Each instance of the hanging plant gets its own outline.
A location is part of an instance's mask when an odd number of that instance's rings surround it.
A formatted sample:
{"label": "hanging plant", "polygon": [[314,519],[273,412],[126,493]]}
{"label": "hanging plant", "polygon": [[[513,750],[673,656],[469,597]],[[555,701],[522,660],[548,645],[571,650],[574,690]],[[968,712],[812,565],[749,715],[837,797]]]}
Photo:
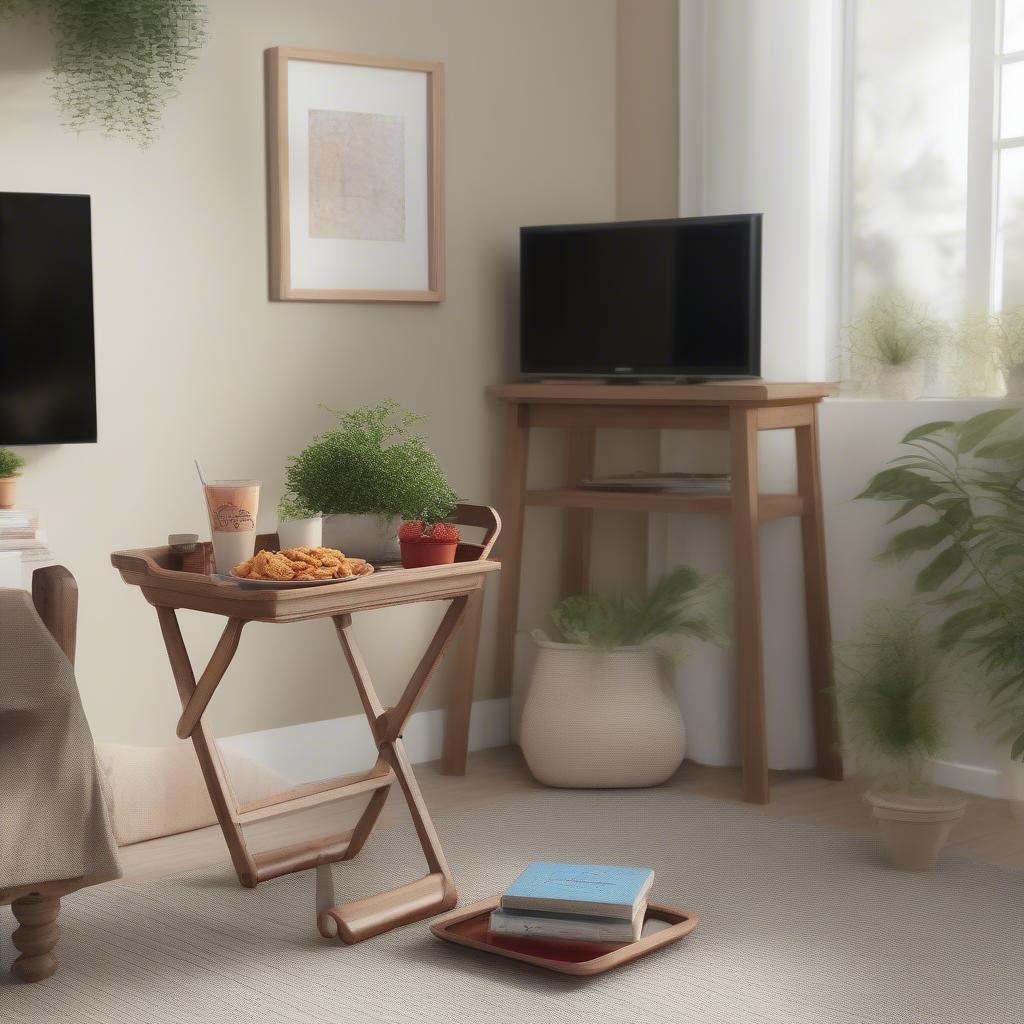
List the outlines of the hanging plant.
{"label": "hanging plant", "polygon": [[50,16],[56,41],[52,85],[55,101],[65,116],[67,127],[77,131],[96,127],[108,135],[123,134],[145,147],[155,138],[163,108],[195,60],[205,38],[206,7],[195,0],[0,0],[0,17],[36,12]]}

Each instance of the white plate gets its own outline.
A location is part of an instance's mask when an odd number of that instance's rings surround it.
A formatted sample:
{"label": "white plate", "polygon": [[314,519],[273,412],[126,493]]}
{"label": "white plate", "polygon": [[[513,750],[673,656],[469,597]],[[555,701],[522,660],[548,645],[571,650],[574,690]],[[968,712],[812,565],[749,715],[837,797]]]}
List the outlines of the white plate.
{"label": "white plate", "polygon": [[244,589],[261,589],[265,588],[286,589],[313,587],[357,580],[364,577],[356,575],[339,578],[308,580],[277,581],[273,580],[255,580],[236,577],[229,574],[215,574],[217,578],[235,584]]}

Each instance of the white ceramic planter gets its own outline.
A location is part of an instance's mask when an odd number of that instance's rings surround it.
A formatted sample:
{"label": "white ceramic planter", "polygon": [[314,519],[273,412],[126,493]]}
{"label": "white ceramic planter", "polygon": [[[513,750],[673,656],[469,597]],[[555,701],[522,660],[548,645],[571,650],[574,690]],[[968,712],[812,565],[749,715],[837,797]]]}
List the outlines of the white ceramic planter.
{"label": "white ceramic planter", "polygon": [[924,368],[916,363],[911,365],[887,367],[880,371],[878,379],[878,390],[881,397],[888,400],[910,401],[920,398],[924,388]]}
{"label": "white ceramic planter", "polygon": [[907,870],[926,870],[934,867],[956,821],[963,816],[967,804],[964,798],[944,795],[917,796],[906,793],[867,792],[865,797],[878,824],[890,863],[895,867]]}
{"label": "white ceramic planter", "polygon": [[610,788],[655,786],[667,780],[676,771],[685,753],[685,726],[663,654],[648,648],[622,648],[608,652],[550,641],[541,631],[532,632],[537,651],[523,713],[519,742],[532,774],[545,785],[572,788]]}
{"label": "white ceramic planter", "polygon": [[280,520],[278,528],[278,535],[281,548],[304,547],[321,547],[323,542],[323,518],[318,516],[307,518],[295,518]]}
{"label": "white ceramic planter", "polygon": [[372,561],[398,560],[399,555],[397,533],[399,522],[398,517],[384,517],[372,514],[358,515],[336,514],[323,517],[323,542],[325,546],[340,550],[347,555]]}

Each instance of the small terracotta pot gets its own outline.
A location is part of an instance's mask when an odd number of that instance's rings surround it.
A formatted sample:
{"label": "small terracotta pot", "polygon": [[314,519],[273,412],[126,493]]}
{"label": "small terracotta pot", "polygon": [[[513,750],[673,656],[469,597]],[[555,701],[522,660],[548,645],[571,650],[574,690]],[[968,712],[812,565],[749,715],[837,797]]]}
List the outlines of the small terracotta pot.
{"label": "small terracotta pot", "polygon": [[906,793],[867,792],[864,797],[877,821],[890,863],[895,867],[907,870],[926,870],[934,867],[955,822],[964,815],[966,804],[965,798],[949,795],[917,796]]}
{"label": "small terracotta pot", "polygon": [[0,476],[0,508],[9,508],[14,507],[16,500],[16,492],[17,476]]}
{"label": "small terracotta pot", "polygon": [[405,541],[400,542],[402,564],[404,568],[416,568],[437,565],[450,564],[454,562],[458,543],[423,540]]}

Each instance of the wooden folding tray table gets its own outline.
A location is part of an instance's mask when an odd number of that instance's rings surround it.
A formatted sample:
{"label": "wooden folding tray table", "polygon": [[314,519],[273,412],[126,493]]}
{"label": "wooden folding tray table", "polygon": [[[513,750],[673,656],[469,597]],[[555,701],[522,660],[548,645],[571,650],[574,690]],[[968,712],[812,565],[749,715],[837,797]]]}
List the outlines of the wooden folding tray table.
{"label": "wooden folding tray table", "polygon": [[[454,564],[417,569],[385,568],[358,580],[297,589],[247,589],[212,576],[172,570],[168,547],[113,552],[110,559],[126,583],[137,586],[156,611],[183,710],[177,726],[178,737],[191,738],[239,880],[246,888],[291,872],[317,868],[317,923],[323,936],[355,942],[453,907],[458,899],[451,873],[413,772],[402,738],[403,729],[460,624],[469,621],[459,668],[464,677],[459,691],[471,696],[477,637],[486,576],[501,565],[488,557],[501,525],[495,510],[484,506],[458,505],[454,521],[485,530],[482,544],[460,543]],[[204,713],[237,649],[243,626],[250,621],[284,623],[321,618],[332,619],[361,700],[378,752],[376,763],[365,772],[312,783],[243,806],[236,801]],[[448,601],[450,605],[396,706],[385,708],[378,699],[352,631],[353,614],[406,603]],[[430,872],[423,878],[358,901],[335,905],[330,864],[355,857],[369,837],[395,780],[403,791]],[[352,830],[271,850],[251,851],[242,832],[245,825],[344,798],[369,794],[371,799]],[[176,619],[179,608],[226,616],[227,622],[207,667],[197,681]],[[455,733],[464,733],[468,724],[469,702],[460,701]],[[276,534],[258,537],[256,548],[277,548]]]}

